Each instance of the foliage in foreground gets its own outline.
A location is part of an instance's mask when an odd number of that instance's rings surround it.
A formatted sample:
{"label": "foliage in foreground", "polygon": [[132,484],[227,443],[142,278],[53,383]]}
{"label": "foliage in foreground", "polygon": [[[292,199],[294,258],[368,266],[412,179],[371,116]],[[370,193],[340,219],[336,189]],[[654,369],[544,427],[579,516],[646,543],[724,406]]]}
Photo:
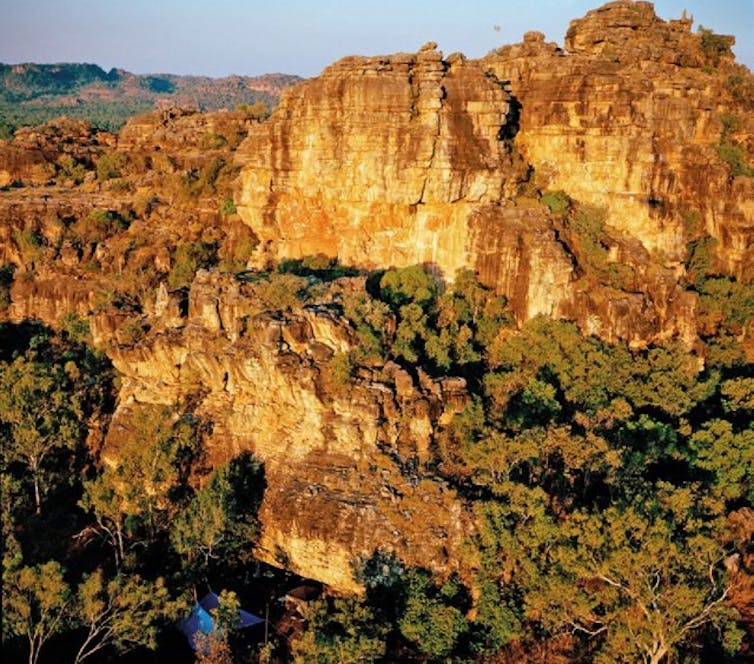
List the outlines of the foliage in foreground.
{"label": "foliage in foreground", "polygon": [[[249,455],[241,455],[209,474],[205,489],[196,489],[188,483],[192,474],[208,474],[202,463],[204,423],[187,412],[176,418],[172,409],[142,407],[133,414],[131,429],[117,465],[99,465],[85,442],[93,429],[105,429],[113,406],[114,373],[106,359],[83,343],[89,332],[70,316],[64,323],[67,330],[56,335],[38,325],[4,325],[0,353],[0,383],[3,387],[0,414],[2,431],[3,649],[12,662],[25,656],[31,664],[44,660],[55,647],[64,661],[113,661],[128,652],[154,650],[179,616],[188,612],[187,590],[217,571],[219,553],[225,570],[247,563],[250,544],[257,532],[256,512],[264,489],[263,467]],[[81,551],[76,542],[81,538],[91,543]],[[177,536],[171,540],[171,523]]]}
{"label": "foliage in foreground", "polygon": [[[374,273],[362,281],[365,289],[336,289],[340,274],[331,283],[360,343],[339,358],[339,390],[353,389],[352,376],[362,367],[376,368],[388,361],[436,375],[464,375],[470,394],[462,411],[438,430],[429,461],[409,460],[422,480],[444,482],[455,491],[475,520],[475,530],[463,547],[462,576],[438,577],[381,552],[356,566],[364,597],[325,597],[310,608],[309,629],[292,646],[296,661],[491,661],[514,642],[543,642],[565,636],[581,661],[613,662],[734,659],[745,635],[732,603],[731,555],[742,548],[726,527],[729,515],[754,505],[754,374],[738,341],[751,321],[750,286],[713,274],[700,253],[690,258],[701,303],[706,359],[672,343],[637,350],[582,335],[575,325],[538,318],[515,329],[502,301],[465,273],[448,286],[420,267]],[[44,416],[44,407],[21,412],[22,400],[3,402],[5,492],[2,524],[9,541],[4,588],[9,606],[4,632],[17,650],[23,638],[33,659],[50,640],[77,634],[81,660],[94,648],[109,653],[154,646],[183,589],[227,566],[248,564],[248,544],[259,531],[254,515],[264,489],[263,468],[250,457],[239,457],[211,472],[203,467],[203,439],[210,427],[187,408],[137,407],[117,462],[104,467],[79,458],[90,453],[80,446],[91,418],[107,408],[107,390],[97,392],[97,364],[51,338],[29,340],[5,351],[0,374],[8,395],[38,382],[45,404],[68,404],[78,414],[70,439],[59,435],[36,500],[33,474],[17,451],[37,440],[27,430],[45,429],[21,418]],[[86,570],[73,568],[65,553],[37,551],[21,516],[45,519],[50,492],[67,499],[68,508],[100,535],[108,555]],[[311,260],[248,284],[262,306],[288,312],[315,300],[328,289],[327,266]],[[120,606],[144,611],[138,641],[128,621],[116,621]],[[62,466],[81,469],[69,494],[64,488]],[[102,615],[113,615],[114,633],[102,633]],[[146,592],[160,600],[153,606],[140,603]],[[225,656],[229,644],[217,642],[218,657]]]}

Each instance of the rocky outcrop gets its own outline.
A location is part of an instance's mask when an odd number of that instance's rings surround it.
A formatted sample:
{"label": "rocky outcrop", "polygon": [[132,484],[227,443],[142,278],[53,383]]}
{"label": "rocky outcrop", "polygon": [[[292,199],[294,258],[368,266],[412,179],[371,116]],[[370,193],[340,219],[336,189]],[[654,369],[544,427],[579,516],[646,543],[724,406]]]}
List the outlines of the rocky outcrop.
{"label": "rocky outcrop", "polygon": [[258,262],[321,253],[338,257],[341,262],[370,268],[426,263],[451,281],[459,268],[476,266],[486,281],[507,294],[523,317],[556,313],[561,293],[572,277],[572,269],[542,208],[517,208],[510,200],[527,173],[505,137],[515,134],[515,115],[508,94],[494,77],[486,76],[480,67],[458,55],[444,59],[431,43],[415,54],[345,59],[325,70],[320,78],[298,86],[285,97],[277,114],[267,123],[251,130],[236,159],[243,167],[238,212],[261,239]]}
{"label": "rocky outcrop", "polygon": [[0,141],[0,187],[16,184],[44,185],[52,182],[60,166],[81,164],[85,167],[91,167],[94,159],[105,148],[114,146],[115,136],[107,132],[98,131],[86,122],[60,118],[41,127],[23,127],[18,129],[12,141]]}
{"label": "rocky outcrop", "polygon": [[256,552],[260,558],[343,590],[354,590],[353,562],[386,545],[403,559],[448,574],[459,566],[458,550],[471,524],[454,492],[437,482],[421,480],[411,471],[410,460],[426,458],[434,430],[465,405],[466,395],[463,380],[419,380],[394,364],[360,374],[354,384],[335,391],[324,386],[328,357],[352,347],[352,334],[347,324],[323,305],[284,315],[260,314],[242,283],[203,272],[192,286],[187,314],[180,319],[156,320],[153,330],[138,344],[126,345],[117,341],[118,320],[106,312],[93,318],[93,332],[123,376],[119,404],[103,454],[117,456],[117,441],[127,433],[134,403],[173,405],[192,392],[198,405],[194,415],[205,417],[214,424],[207,445],[210,463],[218,464],[248,449],[264,462],[267,487],[260,514],[263,530]]}
{"label": "rocky outcrop", "polygon": [[231,154],[253,121],[243,112],[200,113],[184,109],[165,109],[133,118],[119,136],[96,131],[83,122],[62,120],[39,127],[19,130],[11,141],[0,141],[0,165],[7,164],[9,185],[0,188],[0,265],[11,265],[16,270],[8,316],[15,321],[33,317],[55,326],[62,315],[74,311],[84,316],[114,300],[127,301],[128,309],[150,312],[154,288],[167,278],[176,261],[177,246],[191,244],[205,248],[214,262],[225,260],[224,268],[242,269],[255,238],[233,212]]}
{"label": "rocky outcrop", "polygon": [[500,203],[505,187],[519,176],[499,135],[510,109],[507,93],[478,67],[459,56],[445,61],[432,43],[418,53],[371,58],[349,57],[326,69],[320,78],[297,86],[285,99],[272,120],[254,129],[238,153],[237,162],[243,165],[239,206],[243,218],[261,238],[264,252],[258,260],[319,253],[338,256],[343,262],[374,266],[432,262],[449,277],[469,262],[466,232],[469,217],[477,210]]}
{"label": "rocky outcrop", "polygon": [[523,43],[504,47],[484,58],[485,68],[507,83],[521,106],[520,129],[515,144],[535,170],[537,185],[543,188],[564,191],[577,200],[607,209],[609,224],[640,241],[659,263],[683,261],[687,242],[703,232],[718,239],[721,269],[744,279],[752,274],[751,242],[754,237],[754,178],[737,176],[719,156],[727,121],[737,124],[735,139],[750,162],[752,155],[751,99],[742,93],[744,81],[752,85],[751,72],[734,64],[729,49],[733,38],[691,33],[691,19],[664,22],[654,14],[652,3],[623,0],[606,4],[570,24],[563,51],[537,33],[527,33]]}
{"label": "rocky outcrop", "polygon": [[[320,253],[363,267],[428,263],[449,280],[459,267],[472,267],[485,283],[508,297],[520,321],[541,314],[575,320],[588,332],[641,344],[675,336],[691,344],[695,335],[695,301],[683,284],[686,243],[706,234],[719,240],[719,269],[742,279],[750,274],[753,178],[738,176],[719,154],[725,140],[747,158],[752,140],[741,83],[751,82],[751,73],[733,64],[729,38],[691,34],[689,19],[665,22],[656,17],[650,2],[615,1],[571,24],[566,41],[568,53],[531,32],[521,44],[503,48],[478,62],[455,55],[443,59],[432,43],[414,55],[344,58],[317,77],[289,91],[270,121],[252,130],[236,156],[242,170],[237,201],[241,217],[261,239],[256,264]],[[574,200],[602,211],[610,245],[607,261],[630,266],[631,283],[617,284],[587,275],[589,268],[550,212],[533,199],[545,191],[563,190]]]}
{"label": "rocky outcrop", "polygon": [[185,107],[168,107],[131,118],[117,136],[117,148],[124,153],[144,152],[148,153],[167,152],[172,155],[184,156],[200,151],[206,157],[207,151],[224,149],[229,143],[235,147],[251,126],[256,123],[244,111],[219,111],[212,113],[200,113],[195,108]]}

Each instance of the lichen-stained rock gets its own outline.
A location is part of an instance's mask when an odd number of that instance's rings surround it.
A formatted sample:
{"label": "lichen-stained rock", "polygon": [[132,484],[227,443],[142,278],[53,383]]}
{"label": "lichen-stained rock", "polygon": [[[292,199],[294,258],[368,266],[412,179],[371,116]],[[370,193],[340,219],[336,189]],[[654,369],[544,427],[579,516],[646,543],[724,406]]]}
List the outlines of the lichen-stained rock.
{"label": "lichen-stained rock", "polygon": [[[750,248],[754,235],[754,178],[738,176],[720,159],[719,148],[725,137],[725,121],[736,124],[736,140],[750,164],[754,155],[754,130],[751,98],[742,90],[754,88],[751,72],[735,63],[725,48],[705,50],[702,34],[691,32],[691,19],[664,21],[655,16],[652,3],[623,0],[609,3],[570,24],[563,51],[537,33],[527,33],[522,44],[503,47],[483,59],[488,70],[508,83],[512,94],[521,105],[520,130],[515,143],[535,170],[537,182],[545,189],[563,190],[577,200],[608,209],[608,224],[639,240],[659,261],[682,262],[687,242],[702,231],[718,239],[720,268],[738,277],[750,278],[754,265]],[[733,38],[715,35],[716,44],[732,45]],[[688,220],[700,217],[699,228],[692,228]]]}
{"label": "lichen-stained rock", "polygon": [[[322,305],[284,314],[255,314],[255,303],[241,291],[234,279],[204,272],[193,282],[183,326],[155,326],[137,343],[119,343],[117,334],[110,332],[107,353],[122,377],[119,404],[102,452],[103,458],[117,459],[119,443],[127,438],[134,408],[140,403],[173,406],[193,394],[194,414],[213,423],[207,440],[208,462],[215,466],[248,449],[263,461],[267,486],[259,517],[263,527],[256,551],[258,557],[342,590],[356,590],[353,562],[385,546],[408,562],[449,574],[458,570],[460,546],[470,532],[470,519],[454,491],[411,472],[411,460],[425,461],[437,429],[465,407],[467,397],[464,380],[433,380],[426,377],[419,382],[393,362],[334,391],[322,380],[331,354],[351,348],[352,332],[347,322]],[[94,335],[104,343],[109,330],[118,329],[112,314],[102,313],[93,318]]]}

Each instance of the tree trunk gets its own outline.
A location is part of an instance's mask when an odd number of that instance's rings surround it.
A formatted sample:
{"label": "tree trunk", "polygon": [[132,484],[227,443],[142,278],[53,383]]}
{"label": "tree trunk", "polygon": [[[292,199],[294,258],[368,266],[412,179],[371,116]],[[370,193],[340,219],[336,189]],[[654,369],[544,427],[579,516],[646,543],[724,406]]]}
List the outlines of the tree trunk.
{"label": "tree trunk", "polygon": [[41,477],[41,467],[45,454],[43,453],[40,455],[27,455],[28,463],[33,479],[35,506],[35,510],[37,515],[41,514],[41,502],[42,498]]}
{"label": "tree trunk", "polygon": [[38,472],[33,469],[34,494],[35,500],[36,513],[37,515],[41,514],[41,496],[39,482]]}
{"label": "tree trunk", "polygon": [[28,664],[37,664],[38,659],[39,655],[39,648],[36,643],[36,639],[30,636],[29,641],[29,655]]}
{"label": "tree trunk", "polygon": [[122,530],[120,524],[116,524],[117,546],[117,554],[118,562],[117,566],[119,570],[123,564],[124,560],[124,548]]}
{"label": "tree trunk", "polygon": [[86,639],[78,651],[74,660],[74,664],[80,664],[83,660],[94,652],[97,648],[95,650],[87,651],[87,648],[93,640],[96,635],[96,632],[91,629]]}
{"label": "tree trunk", "polygon": [[668,649],[664,646],[660,646],[650,654],[650,664],[661,664],[668,652]]}

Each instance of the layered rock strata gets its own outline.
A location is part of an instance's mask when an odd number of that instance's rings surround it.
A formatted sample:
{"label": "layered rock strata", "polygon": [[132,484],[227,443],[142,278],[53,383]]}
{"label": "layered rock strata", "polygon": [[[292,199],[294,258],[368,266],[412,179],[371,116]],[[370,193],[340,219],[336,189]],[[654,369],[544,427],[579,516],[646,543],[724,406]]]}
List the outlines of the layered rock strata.
{"label": "layered rock strata", "polygon": [[343,263],[372,268],[423,263],[433,266],[444,278],[452,280],[458,268],[478,266],[487,280],[512,297],[523,316],[556,313],[558,295],[572,278],[572,266],[562,250],[542,209],[517,209],[509,200],[527,173],[505,136],[513,133],[509,95],[494,77],[486,75],[479,65],[456,55],[445,60],[431,43],[416,54],[347,58],[325,70],[319,78],[302,84],[285,97],[271,121],[253,129],[236,156],[242,166],[239,212],[261,240],[257,262],[322,253],[339,258]]}
{"label": "layered rock strata", "polygon": [[[741,91],[752,85],[751,72],[734,64],[727,51],[732,39],[714,36],[722,47],[711,56],[701,34],[691,34],[689,19],[665,22],[655,16],[651,3],[622,0],[604,6],[570,25],[565,51],[531,32],[520,45],[505,47],[477,62],[455,55],[443,59],[432,43],[414,55],[344,58],[317,77],[289,91],[270,121],[254,129],[236,154],[242,169],[238,202],[241,217],[261,239],[256,264],[320,253],[363,267],[428,263],[449,280],[461,266],[476,270],[482,281],[508,297],[520,321],[541,314],[575,320],[587,332],[640,345],[677,336],[691,345],[696,334],[695,297],[685,290],[683,265],[688,242],[706,234],[718,240],[718,269],[745,280],[751,273],[754,178],[738,175],[720,157],[725,141],[751,159],[750,101]],[[561,190],[580,203],[598,209],[605,219],[607,262],[628,265],[633,278],[617,285],[592,274],[556,218],[533,199],[547,190]]]}

